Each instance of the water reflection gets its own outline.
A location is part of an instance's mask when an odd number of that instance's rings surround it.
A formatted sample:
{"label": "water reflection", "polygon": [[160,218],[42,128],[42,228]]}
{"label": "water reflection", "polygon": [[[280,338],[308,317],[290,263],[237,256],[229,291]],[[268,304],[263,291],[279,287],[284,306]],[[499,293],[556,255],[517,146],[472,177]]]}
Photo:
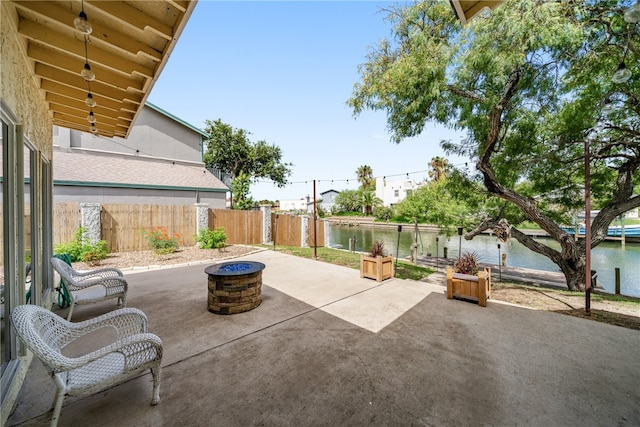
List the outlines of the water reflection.
{"label": "water reflection", "polygon": [[[456,235],[450,237],[438,236],[434,233],[422,231],[417,234],[418,254],[444,257],[446,252],[448,258],[456,258],[460,252],[475,251],[482,262],[498,264],[501,254],[506,254],[508,266],[528,268],[550,271],[559,271],[558,267],[547,258],[531,251],[512,238],[498,249],[496,236],[482,235],[470,241],[461,239]],[[592,268],[597,271],[599,281],[607,291],[615,292],[615,268],[621,268],[621,290],[624,295],[640,296],[640,243],[627,243],[624,248],[619,242],[605,242],[592,250]],[[355,239],[355,251],[368,252],[373,242],[381,239],[389,253],[402,258],[410,256],[411,246],[414,242],[414,232],[412,227],[403,227],[399,234],[397,228],[383,229],[363,226],[355,227],[331,224],[329,228],[331,245],[339,245],[349,250],[349,239]],[[558,249],[558,243],[548,238],[540,238],[546,245]]]}

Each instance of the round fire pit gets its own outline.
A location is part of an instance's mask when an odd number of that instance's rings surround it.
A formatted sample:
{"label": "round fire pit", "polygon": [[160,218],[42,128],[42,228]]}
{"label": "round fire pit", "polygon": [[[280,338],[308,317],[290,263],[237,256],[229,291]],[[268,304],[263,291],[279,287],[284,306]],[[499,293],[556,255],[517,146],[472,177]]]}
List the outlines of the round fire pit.
{"label": "round fire pit", "polygon": [[248,311],[258,307],[261,303],[262,271],[265,267],[263,263],[251,261],[230,261],[209,266],[204,270],[208,275],[208,311],[218,314],[233,314]]}

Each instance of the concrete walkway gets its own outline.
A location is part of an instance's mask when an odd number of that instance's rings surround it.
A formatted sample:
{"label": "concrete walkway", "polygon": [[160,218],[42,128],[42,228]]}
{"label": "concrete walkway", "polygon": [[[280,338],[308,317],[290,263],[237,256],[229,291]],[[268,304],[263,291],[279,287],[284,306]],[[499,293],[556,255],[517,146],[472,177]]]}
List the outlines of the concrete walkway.
{"label": "concrete walkway", "polygon": [[[149,316],[150,331],[162,337],[165,345],[160,405],[150,407],[151,387],[149,373],[85,399],[66,398],[60,426],[299,426],[426,425],[625,426],[640,425],[640,332],[563,315],[526,309],[490,301],[485,309],[471,303],[446,299],[443,285],[394,279],[380,283],[360,278],[357,270],[286,255],[266,250],[243,258],[265,263],[262,305],[249,312],[228,316],[208,313],[205,267],[210,263],[126,274],[130,284],[129,305],[143,310]],[[54,385],[38,361],[34,361],[8,425],[47,425],[51,416],[47,409],[54,396]],[[79,321],[114,308],[110,302],[75,308],[74,321]]]}

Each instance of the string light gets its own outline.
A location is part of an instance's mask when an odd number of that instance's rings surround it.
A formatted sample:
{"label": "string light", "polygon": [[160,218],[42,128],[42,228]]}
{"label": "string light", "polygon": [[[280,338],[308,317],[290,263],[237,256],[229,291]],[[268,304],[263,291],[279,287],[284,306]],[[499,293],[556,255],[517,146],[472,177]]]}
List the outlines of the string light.
{"label": "string light", "polygon": [[88,35],[92,32],[92,27],[87,18],[87,16],[83,8],[83,2],[82,5],[82,9],[78,17],[74,19],[74,27],[83,34]]}
{"label": "string light", "polygon": [[[421,171],[405,172],[396,174],[380,176],[374,177],[374,179],[381,178],[386,181],[387,178],[398,177],[402,176],[410,178],[411,175],[424,174],[430,171],[428,170],[419,170]],[[332,184],[334,183],[345,182],[348,186],[350,179],[315,179],[316,183],[328,182]],[[287,185],[303,184],[307,185],[312,180],[306,179],[307,180],[293,181],[287,181]],[[468,167],[468,163],[467,162],[463,163],[450,165],[452,167]],[[274,183],[274,181],[268,180],[257,180],[256,183]],[[351,181],[355,181],[352,178]]]}
{"label": "string light", "polygon": [[95,80],[96,76],[95,75],[91,69],[89,64],[87,63],[89,62],[85,62],[84,67],[81,71],[80,73],[83,78],[87,81],[89,82]]}
{"label": "string light", "polygon": [[88,59],[88,52],[89,36],[93,29],[91,24],[88,20],[87,16],[84,10],[84,0],[81,0],[81,10],[78,17],[74,19],[73,23],[75,28],[83,34],[85,53],[85,63],[83,68],[80,72],[80,75],[87,81],[88,89],[87,96],[84,101],[91,110],[86,118],[90,125],[89,129],[95,136],[98,132],[96,125],[96,118],[92,109],[98,104],[93,97],[91,90],[90,82],[96,79],[96,75],[91,69]]}
{"label": "string light", "polygon": [[624,61],[619,64],[619,65],[616,71],[613,75],[611,80],[615,83],[624,83],[628,81],[631,77],[632,76],[632,72],[627,68],[625,63]]}
{"label": "string light", "polygon": [[95,101],[91,92],[90,91],[87,95],[87,97],[85,100],[85,104],[91,108],[95,107],[97,104],[97,102]]}

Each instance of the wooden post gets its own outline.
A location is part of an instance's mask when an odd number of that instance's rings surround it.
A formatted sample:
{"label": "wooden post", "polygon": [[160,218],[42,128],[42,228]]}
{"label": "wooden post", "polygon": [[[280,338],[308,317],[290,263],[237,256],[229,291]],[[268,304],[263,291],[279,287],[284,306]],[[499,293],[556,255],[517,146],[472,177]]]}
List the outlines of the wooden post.
{"label": "wooden post", "polygon": [[618,295],[619,295],[621,291],[620,286],[620,268],[616,267],[615,270],[615,294]]}

